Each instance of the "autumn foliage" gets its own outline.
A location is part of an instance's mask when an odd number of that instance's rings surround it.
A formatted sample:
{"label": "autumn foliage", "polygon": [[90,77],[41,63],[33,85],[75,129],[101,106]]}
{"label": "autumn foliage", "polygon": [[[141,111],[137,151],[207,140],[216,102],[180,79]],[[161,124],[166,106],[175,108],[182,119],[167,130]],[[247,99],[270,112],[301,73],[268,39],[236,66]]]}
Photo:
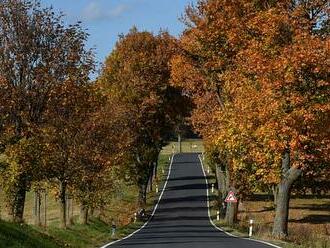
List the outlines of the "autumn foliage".
{"label": "autumn foliage", "polygon": [[170,61],[177,50],[176,40],[166,32],[161,32],[157,35],[147,32],[139,32],[135,27],[126,35],[120,37],[115,48],[107,59],[98,82],[104,94],[111,102],[124,109],[126,117],[125,124],[120,132],[125,132],[126,136],[123,140],[126,144],[127,149],[124,151],[127,161],[122,170],[122,174],[132,183],[140,186],[140,194],[139,199],[140,205],[146,204],[146,188],[150,180],[154,177],[154,173],[159,154],[164,143],[167,133],[171,131],[177,120],[178,115],[184,116],[188,111],[188,99],[181,96],[181,92],[173,87],[169,85],[170,75]]}
{"label": "autumn foliage", "polygon": [[[69,198],[73,198],[81,204],[81,222],[86,224],[89,216],[96,209],[100,211],[105,208],[119,179],[129,184],[138,186],[140,191],[137,201],[142,207],[146,202],[147,185],[151,185],[155,175],[159,153],[167,137],[178,121],[183,119],[189,112],[189,99],[182,96],[181,91],[169,84],[171,72],[170,61],[178,50],[177,39],[162,31],[157,35],[147,32],[140,32],[134,28],[126,35],[120,36],[115,48],[106,61],[100,76],[94,82],[89,77],[95,70],[94,53],[85,46],[88,35],[83,29],[80,23],[69,25],[64,24],[62,15],[57,15],[52,8],[42,8],[40,1],[7,0],[0,2],[0,185],[6,196],[10,214],[15,222],[23,222],[26,191],[35,190],[35,201],[40,203],[40,192],[47,190],[55,195],[61,210],[61,226],[65,228],[70,222],[67,206]],[[40,225],[40,215],[35,222]]]}
{"label": "autumn foliage", "polygon": [[[219,187],[219,203],[222,203],[229,189],[235,191],[240,201],[257,191],[270,191],[274,194],[275,217],[272,235],[281,238],[287,236],[290,193],[295,183],[305,190],[329,179],[330,140],[329,27],[329,2],[323,0],[299,1],[199,0],[196,6],[188,6],[183,19],[186,28],[180,38],[176,39],[163,30],[156,34],[132,28],[126,35],[120,35],[114,48],[107,58],[96,80],[89,79],[95,68],[93,51],[86,48],[87,35],[80,23],[65,26],[62,16],[55,14],[52,8],[42,8],[39,1],[7,0],[0,2],[0,184],[7,197],[7,203],[14,221],[22,223],[26,191],[51,188],[60,203],[62,227],[66,227],[69,223],[66,206],[68,195],[79,201],[81,208],[81,223],[87,223],[89,214],[106,206],[108,197],[118,177],[128,183],[139,187],[138,203],[142,208],[146,203],[147,188],[156,177],[158,156],[168,136],[173,130],[179,134],[189,115],[195,131],[203,137],[206,147],[206,156],[215,170]],[[229,225],[236,221],[238,204],[230,204],[225,208],[218,204]]]}
{"label": "autumn foliage", "polygon": [[197,7],[188,7],[186,13],[187,28],[181,39],[182,54],[173,59],[172,81],[176,85],[180,85],[192,98],[196,106],[192,118],[193,125],[203,136],[208,146],[209,153],[217,157],[212,159],[221,167],[226,167],[229,188],[237,190],[242,197],[252,189],[263,187],[274,187],[276,214],[273,235],[281,237],[287,235],[287,227],[289,194],[292,184],[302,173],[311,174],[329,160],[329,130],[330,125],[329,82],[329,40],[326,15],[328,8],[326,1],[215,1],[199,1]]}

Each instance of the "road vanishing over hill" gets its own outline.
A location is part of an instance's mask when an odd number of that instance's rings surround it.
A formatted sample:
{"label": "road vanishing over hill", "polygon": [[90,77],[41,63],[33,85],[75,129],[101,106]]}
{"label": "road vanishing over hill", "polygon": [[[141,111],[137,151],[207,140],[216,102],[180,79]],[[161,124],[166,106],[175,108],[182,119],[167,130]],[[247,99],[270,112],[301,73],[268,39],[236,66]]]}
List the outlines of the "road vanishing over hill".
{"label": "road vanishing over hill", "polygon": [[230,236],[214,227],[209,220],[207,199],[207,186],[204,173],[199,159],[198,154],[176,154],[173,158],[167,182],[153,216],[147,224],[140,230],[126,239],[111,243],[102,248],[115,248],[119,247],[136,248],[164,248],[166,247],[175,248],[269,248],[273,246],[246,239],[242,239]]}

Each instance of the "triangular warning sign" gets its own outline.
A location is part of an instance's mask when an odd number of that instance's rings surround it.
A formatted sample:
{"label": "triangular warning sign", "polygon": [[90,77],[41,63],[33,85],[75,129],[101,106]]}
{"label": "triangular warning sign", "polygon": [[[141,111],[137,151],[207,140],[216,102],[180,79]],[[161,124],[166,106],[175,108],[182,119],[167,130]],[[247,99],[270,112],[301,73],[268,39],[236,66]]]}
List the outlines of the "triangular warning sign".
{"label": "triangular warning sign", "polygon": [[225,202],[229,203],[232,202],[237,202],[237,199],[234,192],[233,191],[229,191],[229,192],[225,200]]}

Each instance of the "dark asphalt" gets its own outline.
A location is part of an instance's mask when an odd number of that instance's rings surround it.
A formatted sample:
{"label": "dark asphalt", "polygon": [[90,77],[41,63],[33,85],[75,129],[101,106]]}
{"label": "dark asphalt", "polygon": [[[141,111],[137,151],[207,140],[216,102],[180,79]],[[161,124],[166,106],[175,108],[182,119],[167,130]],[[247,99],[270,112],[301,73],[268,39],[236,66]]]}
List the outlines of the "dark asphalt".
{"label": "dark asphalt", "polygon": [[249,240],[232,237],[218,230],[210,223],[208,215],[207,198],[207,188],[205,179],[201,165],[197,154],[177,154],[174,157],[170,174],[165,190],[153,217],[145,227],[130,237],[111,245],[105,246],[111,248],[121,247],[142,248],[162,248],[166,247],[177,248],[239,248],[270,248],[272,246]]}

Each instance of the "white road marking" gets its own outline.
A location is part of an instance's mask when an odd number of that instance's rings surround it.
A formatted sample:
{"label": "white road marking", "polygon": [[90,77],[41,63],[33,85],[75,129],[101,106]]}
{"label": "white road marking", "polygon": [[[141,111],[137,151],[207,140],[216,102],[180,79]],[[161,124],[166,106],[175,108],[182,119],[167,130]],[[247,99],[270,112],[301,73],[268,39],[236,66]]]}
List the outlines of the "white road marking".
{"label": "white road marking", "polygon": [[151,220],[155,213],[157,209],[162,197],[167,185],[168,181],[169,178],[171,173],[172,165],[174,158],[175,154],[171,156],[170,162],[169,171],[165,182],[161,193],[150,217],[144,224],[144,225],[137,230],[125,237],[118,240],[116,240],[105,245],[100,248],[105,248],[119,242],[127,239],[131,237],[135,234],[142,230],[149,222]]}
{"label": "white road marking", "polygon": [[[242,239],[253,241],[269,245],[270,246],[278,248],[282,248],[281,247],[267,242],[266,241],[258,240],[250,238],[246,238],[240,237],[237,236],[227,232],[220,228],[221,227],[216,226],[211,217],[210,211],[209,200],[209,190],[207,186],[207,202],[208,214],[209,220],[213,227],[214,227],[218,230],[228,235],[229,236]],[[206,184],[208,187],[208,182],[206,174],[204,169],[204,165],[203,163],[200,155],[198,155],[198,157],[200,161],[203,173],[205,178]]]}

